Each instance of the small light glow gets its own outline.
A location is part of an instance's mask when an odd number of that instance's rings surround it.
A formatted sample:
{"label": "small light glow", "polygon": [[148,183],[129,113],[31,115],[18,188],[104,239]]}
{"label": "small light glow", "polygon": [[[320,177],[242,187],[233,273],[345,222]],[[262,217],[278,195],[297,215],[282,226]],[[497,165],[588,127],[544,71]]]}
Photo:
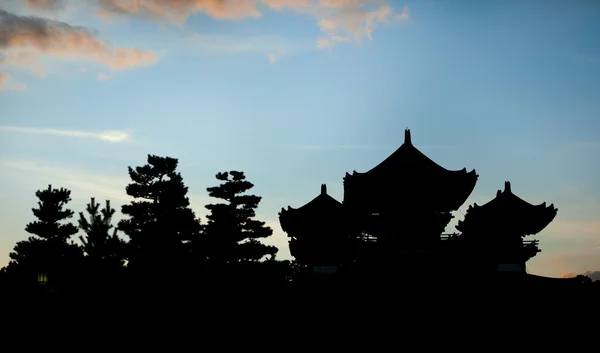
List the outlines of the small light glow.
{"label": "small light glow", "polygon": [[46,273],[42,273],[38,274],[38,283],[41,284],[47,284],[48,280],[48,277]]}

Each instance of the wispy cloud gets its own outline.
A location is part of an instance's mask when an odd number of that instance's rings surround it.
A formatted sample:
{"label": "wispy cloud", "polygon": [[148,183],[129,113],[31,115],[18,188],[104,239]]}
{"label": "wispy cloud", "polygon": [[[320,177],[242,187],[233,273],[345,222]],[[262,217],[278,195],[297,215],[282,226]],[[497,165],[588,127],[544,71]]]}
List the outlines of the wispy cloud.
{"label": "wispy cloud", "polygon": [[31,178],[36,179],[30,181],[40,185],[44,185],[51,184],[71,189],[74,196],[86,201],[90,197],[97,197],[100,199],[107,199],[124,202],[131,201],[125,190],[126,185],[130,182],[126,177],[118,177],[103,175],[92,172],[71,168],[67,168],[38,161],[12,161],[0,160],[0,167],[4,169],[8,169],[16,171],[26,172],[27,178]]}
{"label": "wispy cloud", "polygon": [[9,90],[12,91],[24,91],[28,90],[28,88],[27,84],[19,82],[14,82],[9,86]]}
{"label": "wispy cloud", "polygon": [[[84,27],[69,25],[74,17],[59,14],[71,13],[77,9],[78,19],[88,11],[104,19],[122,18],[154,21],[162,25],[171,24],[183,29],[183,25],[191,15],[200,14],[219,20],[231,21],[262,17],[265,11],[280,12],[287,11],[314,18],[315,24],[322,32],[315,44],[314,39],[307,46],[330,50],[337,44],[347,42],[358,42],[364,39],[372,39],[372,34],[379,24],[390,24],[396,21],[405,21],[409,19],[408,7],[404,6],[401,11],[392,7],[390,0],[181,0],[175,1],[153,0],[136,1],[104,0],[78,1],[72,0],[15,0],[24,5],[17,13],[0,10],[0,66],[13,69],[28,69],[40,77],[44,77],[48,68],[42,65],[42,59],[69,60],[88,60],[95,61],[111,71],[124,70],[154,65],[160,58],[156,52],[130,47],[114,47],[100,40],[94,31]],[[271,65],[289,54],[289,45],[281,45],[275,42],[262,43],[250,42],[245,37],[241,40],[200,36],[196,39],[206,52],[259,52]],[[6,87],[21,90],[26,86],[16,83]],[[101,82],[109,76],[101,74],[97,77]],[[35,14],[41,14],[52,18],[39,17]]]}
{"label": "wispy cloud", "polygon": [[[10,91],[24,91],[28,89],[28,86],[24,83],[15,81],[14,79],[11,79],[9,75],[4,73],[0,73],[0,91],[4,91],[6,87]],[[9,85],[9,81],[13,81],[10,83]]]}
{"label": "wispy cloud", "polygon": [[[104,0],[94,0],[97,7],[95,11],[99,18],[106,19],[111,19],[115,17],[128,17],[166,23],[182,27],[189,17],[195,14],[202,14],[218,20],[240,20],[248,18],[261,18],[265,9],[278,12],[285,11],[290,11],[313,17],[316,21],[324,36],[318,42],[319,47],[330,48],[337,43],[353,41],[359,41],[364,38],[372,39],[372,34],[378,24],[387,24],[397,21],[405,21],[409,19],[408,7],[404,6],[400,12],[391,6],[389,0],[242,0],[234,1],[212,0],[181,0],[175,1],[153,0],[138,1]],[[58,8],[59,4],[66,4],[66,1],[35,1],[35,7],[47,9],[51,6]]]}
{"label": "wispy cloud", "polygon": [[310,41],[304,38],[300,38],[286,39],[279,36],[267,35],[258,36],[230,35],[207,35],[194,32],[190,39],[183,39],[183,44],[180,36],[174,38],[167,46],[172,45],[174,46],[172,50],[180,50],[182,45],[189,50],[195,51],[203,55],[226,54],[254,54],[264,56],[268,62],[272,64],[291,54],[314,50],[314,47]]}
{"label": "wispy cloud", "polygon": [[0,9],[0,26],[2,30],[0,34],[0,64],[4,66],[14,66],[32,69],[39,77],[43,77],[45,74],[40,62],[40,57],[47,56],[63,59],[89,59],[94,60],[114,71],[123,70],[153,65],[159,58],[153,53],[135,48],[113,48],[107,44],[100,41],[86,28],[77,26],[72,26],[67,23],[34,16],[20,16]]}
{"label": "wispy cloud", "polygon": [[98,72],[97,79],[100,81],[106,81],[111,79],[112,77],[113,76],[107,73],[101,72],[99,74]]}
{"label": "wispy cloud", "polygon": [[[395,9],[389,6],[388,2],[384,2],[352,0],[332,0],[318,2],[316,7],[309,9],[308,12],[317,18],[320,29],[327,36],[317,38],[317,47],[329,50],[334,46],[339,43],[349,42],[354,41],[359,42],[364,38],[372,40],[372,33],[376,29],[378,24],[388,24],[394,21],[404,21],[409,19],[408,6],[404,7],[401,13],[397,13]],[[379,3],[379,7],[372,10],[372,6]],[[367,6],[371,8],[370,10],[366,10]]]}
{"label": "wispy cloud", "polygon": [[271,52],[275,54],[285,50],[285,42],[282,38],[274,36],[242,36],[220,35],[206,35],[194,32],[192,44],[197,47],[208,53],[236,53],[259,52]]}
{"label": "wispy cloud", "polygon": [[131,139],[131,132],[124,130],[118,130],[95,132],[71,130],[64,130],[45,128],[34,128],[10,126],[0,126],[0,132],[10,132],[30,134],[63,136],[95,139],[108,142],[123,142]]}

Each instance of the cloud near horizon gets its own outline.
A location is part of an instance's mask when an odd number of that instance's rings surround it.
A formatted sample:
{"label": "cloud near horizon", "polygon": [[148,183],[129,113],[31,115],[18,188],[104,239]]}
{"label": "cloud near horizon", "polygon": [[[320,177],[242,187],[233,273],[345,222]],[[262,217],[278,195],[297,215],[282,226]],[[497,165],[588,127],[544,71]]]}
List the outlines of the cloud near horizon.
{"label": "cloud near horizon", "polygon": [[45,128],[33,128],[10,126],[0,126],[0,132],[12,132],[30,134],[63,136],[96,139],[102,141],[115,143],[128,141],[132,137],[130,132],[121,130],[116,130],[96,132],[69,130],[64,130]]}
{"label": "cloud near horizon", "polygon": [[46,185],[51,184],[57,187],[65,187],[73,191],[73,197],[84,201],[89,199],[89,197],[96,197],[99,199],[109,199],[120,203],[129,202],[130,198],[125,191],[125,187],[130,180],[125,176],[119,177],[99,174],[87,171],[59,166],[37,161],[6,161],[0,160],[0,167],[24,172],[27,176],[27,180],[36,185]]}
{"label": "cloud near horizon", "polygon": [[100,41],[86,28],[77,26],[72,26],[66,23],[35,16],[23,16],[10,13],[4,10],[0,10],[0,26],[2,30],[0,34],[0,65],[24,67],[33,70],[40,77],[44,78],[45,74],[40,62],[40,57],[47,56],[63,59],[87,59],[95,61],[114,71],[132,69],[138,67],[147,67],[158,61],[158,56],[151,52],[135,48],[128,48],[124,47],[114,48]]}
{"label": "cloud near horizon", "polygon": [[583,275],[588,277],[593,281],[600,281],[600,271],[592,270],[588,270],[582,273],[568,273],[562,274],[561,273],[560,278],[573,278],[579,275]]}

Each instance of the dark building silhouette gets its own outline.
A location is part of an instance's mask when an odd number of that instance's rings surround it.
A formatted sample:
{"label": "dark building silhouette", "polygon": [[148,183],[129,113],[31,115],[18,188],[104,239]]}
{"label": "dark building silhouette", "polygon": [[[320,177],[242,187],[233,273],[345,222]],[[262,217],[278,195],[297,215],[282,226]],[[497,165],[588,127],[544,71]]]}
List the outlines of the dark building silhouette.
{"label": "dark building silhouette", "polygon": [[351,249],[350,243],[352,228],[348,224],[343,204],[327,194],[326,185],[322,184],[320,195],[301,207],[296,209],[289,207],[280,211],[280,224],[290,238],[289,245],[290,251],[297,261],[312,267],[333,266],[340,266],[350,259]]}
{"label": "dark building silhouette", "polygon": [[321,194],[302,207],[282,209],[279,215],[282,228],[288,235],[291,254],[316,278],[328,273],[330,278],[344,277],[353,283],[386,285],[395,286],[399,281],[418,285],[435,283],[439,285],[498,283],[531,283],[539,285],[574,282],[526,275],[526,262],[540,251],[537,240],[527,241],[523,237],[536,234],[546,227],[556,216],[558,210],[552,205],[532,205],[512,193],[510,183],[506,182],[504,191],[498,191],[497,197],[482,206],[476,205],[470,206],[464,219],[458,223],[459,234],[443,234],[455,211],[462,206],[472,192],[479,177],[474,170],[448,170],[431,160],[412,144],[410,130],[406,129],[403,144],[383,162],[365,173],[346,173],[344,180],[344,199],[342,204],[327,194],[325,184],[321,188]]}
{"label": "dark building silhouette", "polygon": [[512,193],[511,184],[507,180],[504,191],[498,190],[496,198],[481,206],[475,204],[469,207],[465,216],[464,220],[458,222],[456,229],[460,231],[465,244],[471,247],[486,249],[485,256],[478,261],[481,265],[487,262],[487,266],[496,267],[499,272],[526,272],[526,262],[541,251],[538,246],[538,240],[524,240],[525,236],[537,234],[542,230],[555,218],[557,211],[553,204],[547,207],[545,202],[539,205],[530,204]]}

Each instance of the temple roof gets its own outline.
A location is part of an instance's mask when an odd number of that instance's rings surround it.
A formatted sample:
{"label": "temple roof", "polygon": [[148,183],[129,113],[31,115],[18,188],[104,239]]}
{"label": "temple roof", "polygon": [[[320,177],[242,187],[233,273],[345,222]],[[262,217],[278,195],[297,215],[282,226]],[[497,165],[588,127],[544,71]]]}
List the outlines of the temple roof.
{"label": "temple roof", "polygon": [[358,189],[365,191],[383,193],[391,197],[400,196],[409,203],[422,202],[444,204],[444,207],[456,210],[464,203],[474,188],[478,178],[475,170],[467,172],[466,168],[459,170],[449,170],[439,165],[424,154],[412,144],[410,130],[406,128],[404,143],[386,159],[370,170],[364,173],[353,172],[353,174],[346,173],[344,180],[345,192],[345,200],[355,198],[348,194],[361,193]]}
{"label": "temple roof", "polygon": [[[542,230],[555,218],[557,211],[553,204],[546,206],[546,202],[536,205],[532,204],[524,200],[512,193],[510,181],[506,181],[504,191],[498,190],[496,197],[487,203],[481,206],[474,204],[468,208],[464,221],[458,221],[457,229],[464,232],[477,227],[498,227],[506,228],[508,226],[523,233],[523,235],[531,235],[539,233]],[[479,223],[477,226],[473,223]]]}
{"label": "temple roof", "polygon": [[342,207],[342,203],[327,194],[326,184],[321,184],[321,193],[316,197],[312,200],[306,204],[298,208],[293,208],[288,206],[287,210],[282,208],[282,212],[297,211],[305,212],[318,211],[337,209]]}
{"label": "temple roof", "polygon": [[290,220],[290,216],[298,221],[304,220],[308,221],[313,218],[318,217],[325,217],[333,213],[341,211],[343,204],[327,194],[326,184],[321,184],[321,193],[308,203],[298,208],[293,208],[288,205],[288,209],[282,208],[279,214],[280,222],[283,230],[287,232],[287,230]]}
{"label": "temple roof", "polygon": [[402,145],[386,159],[370,170],[364,173],[355,172],[352,174],[375,176],[389,176],[392,174],[404,174],[407,172],[415,172],[419,173],[447,175],[448,173],[457,175],[470,174],[476,175],[474,170],[468,173],[466,172],[466,168],[459,170],[449,170],[441,166],[432,160],[415,147],[412,143],[410,130],[406,128],[404,141]]}

